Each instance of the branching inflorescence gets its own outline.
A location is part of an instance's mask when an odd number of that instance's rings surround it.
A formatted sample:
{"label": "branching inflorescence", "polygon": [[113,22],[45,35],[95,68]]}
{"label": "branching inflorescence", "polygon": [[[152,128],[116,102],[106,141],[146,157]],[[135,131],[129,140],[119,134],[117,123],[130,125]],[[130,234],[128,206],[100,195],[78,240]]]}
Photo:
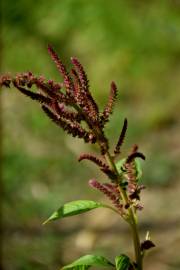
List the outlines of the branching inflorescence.
{"label": "branching inflorescence", "polygon": [[[110,153],[109,146],[109,141],[106,136],[104,130],[111,114],[117,97],[117,86],[113,81],[111,84],[109,97],[106,105],[103,111],[101,112],[89,89],[89,82],[83,67],[76,57],[71,59],[73,67],[69,73],[56,53],[51,46],[48,46],[49,53],[63,79],[63,83],[57,83],[52,80],[46,80],[43,76],[36,77],[30,72],[18,74],[14,77],[7,75],[0,76],[0,85],[8,88],[13,87],[17,89],[23,94],[40,103],[42,109],[51,120],[69,134],[75,137],[81,138],[87,143],[93,144],[98,143],[101,155],[100,157],[90,154],[83,154],[79,157],[79,161],[86,159],[91,161],[96,164],[105,175],[110,179],[110,183],[105,183],[101,184],[97,180],[93,179],[88,182],[90,186],[97,189],[108,197],[116,210],[131,226],[133,235],[135,251],[135,261],[133,265],[134,269],[142,270],[142,259],[144,254],[144,250],[146,246],[146,241],[141,244],[139,238],[137,230],[137,218],[136,213],[137,209],[143,209],[139,203],[140,199],[140,193],[144,186],[138,184],[138,180],[141,175],[141,171],[136,158],[145,159],[145,157],[138,149],[137,145],[133,146],[132,150],[128,157],[115,163],[115,160],[121,152],[121,147],[124,141],[128,124],[127,119],[125,119],[119,138],[112,154]],[[32,90],[33,86],[37,87],[37,93]]]}

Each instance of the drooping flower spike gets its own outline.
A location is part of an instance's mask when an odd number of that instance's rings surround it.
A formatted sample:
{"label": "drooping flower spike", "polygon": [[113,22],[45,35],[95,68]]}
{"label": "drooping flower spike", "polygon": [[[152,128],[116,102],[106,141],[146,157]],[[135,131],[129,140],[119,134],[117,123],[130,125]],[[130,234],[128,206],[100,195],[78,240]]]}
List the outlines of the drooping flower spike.
{"label": "drooping flower spike", "polygon": [[96,179],[93,179],[89,180],[89,185],[93,188],[94,188],[98,190],[107,196],[111,201],[115,207],[119,212],[122,216],[124,214],[123,207],[124,206],[120,203],[120,199],[118,195],[116,194],[111,190],[109,188],[106,184],[103,184],[99,183]]}
{"label": "drooping flower spike", "polygon": [[80,155],[80,156],[78,160],[81,161],[85,159],[89,160],[93,162],[99,167],[101,171],[105,173],[112,181],[117,179],[116,175],[110,168],[106,162],[107,161],[103,161],[99,158],[94,155],[90,154],[84,154]]}

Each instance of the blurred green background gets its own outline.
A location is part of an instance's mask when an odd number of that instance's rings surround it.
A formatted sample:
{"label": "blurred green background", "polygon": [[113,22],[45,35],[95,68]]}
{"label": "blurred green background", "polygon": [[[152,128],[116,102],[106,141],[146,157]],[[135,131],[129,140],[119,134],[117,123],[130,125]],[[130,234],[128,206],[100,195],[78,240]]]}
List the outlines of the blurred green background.
{"label": "blurred green background", "polygon": [[[179,110],[180,104],[180,1],[174,0],[135,1],[131,0],[120,1],[92,0],[56,0],[46,1],[18,0],[3,0],[1,5],[2,21],[1,37],[2,41],[2,73],[9,72],[31,71],[38,75],[44,74],[48,79],[61,80],[57,71],[47,52],[47,44],[51,43],[65,64],[70,67],[70,56],[77,56],[87,70],[93,95],[102,109],[106,102],[111,80],[116,81],[119,89],[119,95],[115,110],[107,129],[112,145],[116,141],[125,116],[129,121],[129,128],[122,156],[126,154],[133,143],[137,143],[147,159],[143,166],[144,173],[143,180],[147,186],[142,201],[145,208],[140,215],[140,231],[143,239],[147,230],[151,230],[152,238],[158,247],[149,253],[146,260],[146,270],[163,270],[180,269],[179,251],[180,247],[180,172],[179,168],[180,146],[179,134],[180,130]],[[96,253],[107,256],[110,260],[114,256],[126,251],[132,256],[131,238],[125,224],[108,211],[97,210],[91,213],[42,226],[43,221],[64,202],[76,199],[95,199],[104,200],[99,193],[90,189],[87,183],[89,178],[96,177],[103,180],[103,175],[97,171],[96,167],[87,162],[79,164],[76,160],[81,152],[97,150],[76,139],[72,139],[47,119],[38,105],[14,90],[3,89],[2,94],[3,151],[3,265],[6,270],[24,270],[55,269],[86,253]]]}

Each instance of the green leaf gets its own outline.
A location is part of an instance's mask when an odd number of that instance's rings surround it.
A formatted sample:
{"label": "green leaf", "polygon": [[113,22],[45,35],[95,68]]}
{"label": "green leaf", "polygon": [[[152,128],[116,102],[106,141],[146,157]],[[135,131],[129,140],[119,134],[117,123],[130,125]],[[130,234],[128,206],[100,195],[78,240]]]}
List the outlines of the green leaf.
{"label": "green leaf", "polygon": [[126,158],[125,158],[118,160],[116,163],[116,167],[120,175],[123,173],[122,168],[125,162],[126,162]]}
{"label": "green leaf", "polygon": [[68,265],[63,267],[62,269],[64,270],[68,269],[69,270],[85,270],[92,266],[109,267],[114,267],[114,264],[113,264],[108,260],[102,256],[92,255],[86,255],[81,257],[72,263]]}
{"label": "green leaf", "polygon": [[94,201],[88,200],[79,200],[75,201],[69,202],[62,206],[49,217],[43,224],[43,225],[49,222],[50,221],[63,218],[66,217],[80,214],[91,210],[96,208],[103,207],[107,207],[107,208],[109,207],[105,205]]}
{"label": "green leaf", "polygon": [[142,177],[142,173],[141,164],[139,160],[137,159],[135,159],[135,164],[137,175],[136,179],[138,180]]}
{"label": "green leaf", "polygon": [[116,266],[116,270],[128,270],[129,266],[131,265],[129,257],[123,254],[119,256],[116,256],[115,261]]}

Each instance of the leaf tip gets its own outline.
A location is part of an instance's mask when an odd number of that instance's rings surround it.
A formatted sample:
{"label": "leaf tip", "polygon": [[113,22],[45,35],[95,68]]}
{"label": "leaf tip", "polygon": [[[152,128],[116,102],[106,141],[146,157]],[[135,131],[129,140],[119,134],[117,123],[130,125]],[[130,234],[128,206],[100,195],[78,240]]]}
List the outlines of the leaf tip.
{"label": "leaf tip", "polygon": [[47,224],[47,222],[48,224],[50,220],[48,219],[46,220],[42,223],[43,226]]}

